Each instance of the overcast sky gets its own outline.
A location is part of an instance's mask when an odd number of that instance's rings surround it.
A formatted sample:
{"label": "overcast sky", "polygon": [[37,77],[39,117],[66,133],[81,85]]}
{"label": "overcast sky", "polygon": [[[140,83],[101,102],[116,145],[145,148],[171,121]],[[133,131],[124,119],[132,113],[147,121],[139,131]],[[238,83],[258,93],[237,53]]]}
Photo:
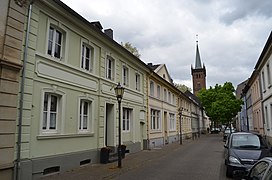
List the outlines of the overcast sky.
{"label": "overcast sky", "polygon": [[93,0],[89,1],[83,0],[62,0],[66,4],[89,21],[100,21],[104,29],[111,28],[114,32],[114,40],[118,42],[130,42],[133,46],[137,47],[141,55],[141,60],[146,63],[151,62],[154,64],[166,64],[169,72],[174,82],[184,84],[192,89],[191,65],[195,66],[196,44],[196,36],[198,33],[198,39],[201,61],[205,64],[207,73],[207,87],[225,83],[226,81],[232,82],[235,88],[240,83],[250,77],[256,63],[272,29],[272,0],[167,0]]}

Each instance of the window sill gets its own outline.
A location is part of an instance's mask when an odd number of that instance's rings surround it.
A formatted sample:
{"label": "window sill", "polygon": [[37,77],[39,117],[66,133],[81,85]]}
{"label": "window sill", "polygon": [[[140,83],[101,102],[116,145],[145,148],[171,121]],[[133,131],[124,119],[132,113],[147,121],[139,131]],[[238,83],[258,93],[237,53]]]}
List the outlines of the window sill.
{"label": "window sill", "polygon": [[83,133],[85,134],[81,133],[83,134],[63,134],[59,135],[61,134],[43,135],[38,135],[37,138],[38,140],[51,139],[56,139],[69,138],[73,138],[88,137],[94,137],[94,133]]}

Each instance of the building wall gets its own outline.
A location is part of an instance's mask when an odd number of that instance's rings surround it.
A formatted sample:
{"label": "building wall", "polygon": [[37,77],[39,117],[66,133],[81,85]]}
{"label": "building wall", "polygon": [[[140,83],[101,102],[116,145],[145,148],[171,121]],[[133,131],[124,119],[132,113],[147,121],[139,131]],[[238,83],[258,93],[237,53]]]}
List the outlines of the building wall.
{"label": "building wall", "polygon": [[[128,79],[129,84],[125,85],[125,91],[121,107],[131,110],[129,131],[122,132],[122,144],[127,145],[127,149],[131,152],[136,152],[143,149],[143,142],[146,137],[146,72],[148,69],[142,63],[116,43],[94,28],[70,14],[53,1],[35,1],[33,5],[33,11],[31,19],[31,27],[27,60],[23,118],[22,135],[21,163],[22,167],[20,174],[23,179],[39,178],[48,173],[54,171],[58,172],[68,170],[86,164],[99,162],[99,149],[107,145],[117,146],[118,142],[118,123],[119,119],[118,112],[118,105],[114,89],[118,82],[122,83],[123,75],[123,68],[124,64],[129,70]],[[57,118],[56,128],[50,129],[44,129],[45,124],[44,115],[47,111],[45,107],[52,107],[45,105],[47,93],[50,98],[51,104],[53,96],[57,97]],[[61,32],[62,38],[60,58],[48,54],[49,32],[50,27],[57,31]],[[82,47],[82,43],[91,49],[91,58],[93,61],[91,72],[81,67]],[[83,101],[88,103],[88,112],[87,129],[80,129],[80,114]],[[113,73],[113,79],[108,79],[106,75],[106,62],[109,57],[114,60]],[[136,89],[135,84],[135,76],[136,72],[140,77],[140,89]],[[108,143],[106,145],[106,129],[108,129],[107,134]],[[47,124],[48,128],[52,124]]]}
{"label": "building wall", "polygon": [[26,9],[25,7],[22,7],[16,4],[14,0],[2,0],[0,3],[0,155],[0,179],[12,179],[12,172],[14,165],[13,161],[17,157],[14,156],[16,132],[17,103],[19,96],[18,97],[19,85],[19,79],[21,66],[22,46],[24,25]]}
{"label": "building wall", "polygon": [[[271,51],[272,50],[268,51],[263,63],[263,66],[260,72],[261,73],[262,91],[262,98],[264,117],[264,126],[265,134],[270,137],[271,140],[272,138],[272,112],[272,83],[271,74],[270,74],[272,71],[272,60]],[[270,43],[270,48],[268,49],[271,49],[271,45]],[[269,73],[270,75],[270,80],[269,77]]]}
{"label": "building wall", "polygon": [[[177,141],[178,141],[178,132],[179,128],[178,123],[177,101],[178,97],[174,89],[166,85],[167,83],[163,82],[160,78],[151,75],[149,79],[149,88],[148,93],[149,91],[148,106],[149,110],[148,111],[148,148],[153,148]],[[155,129],[153,128],[152,115],[153,110],[159,111],[159,129],[156,125]],[[170,115],[174,118],[171,122]],[[160,91],[158,93],[158,86],[160,87]],[[169,99],[169,92],[171,97]],[[154,88],[150,87],[153,86]],[[174,124],[170,123],[173,122]],[[174,94],[174,99],[173,97]]]}

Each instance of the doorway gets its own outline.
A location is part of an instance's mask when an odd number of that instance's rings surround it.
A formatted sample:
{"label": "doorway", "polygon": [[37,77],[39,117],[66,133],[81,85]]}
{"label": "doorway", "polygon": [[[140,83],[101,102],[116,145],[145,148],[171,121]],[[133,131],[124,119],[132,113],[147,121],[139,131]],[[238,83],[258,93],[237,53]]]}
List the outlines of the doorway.
{"label": "doorway", "polygon": [[114,104],[110,104],[106,103],[106,109],[105,126],[105,146],[115,146],[114,141],[115,138],[114,133]]}

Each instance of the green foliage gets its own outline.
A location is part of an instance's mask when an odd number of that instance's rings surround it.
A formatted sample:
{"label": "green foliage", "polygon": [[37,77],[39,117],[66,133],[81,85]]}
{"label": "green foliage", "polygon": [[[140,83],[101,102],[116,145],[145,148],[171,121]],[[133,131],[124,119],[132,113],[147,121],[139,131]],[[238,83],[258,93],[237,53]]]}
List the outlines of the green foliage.
{"label": "green foliage", "polygon": [[210,87],[208,90],[202,89],[198,94],[198,96],[204,109],[206,113],[215,123],[220,122],[224,124],[231,122],[232,118],[234,118],[241,109],[241,106],[243,103],[241,99],[236,99],[235,95],[234,94],[235,90],[231,82],[227,82],[222,86],[217,84],[214,88]]}
{"label": "green foliage", "polygon": [[185,92],[188,90],[188,91],[192,91],[191,88],[187,87],[186,85],[174,83],[174,86],[182,92],[184,93]]}
{"label": "green foliage", "polygon": [[132,45],[131,43],[127,42],[124,44],[121,42],[121,45],[129,51],[135,56],[138,58],[140,58],[141,55],[140,54],[137,48],[133,46]]}

